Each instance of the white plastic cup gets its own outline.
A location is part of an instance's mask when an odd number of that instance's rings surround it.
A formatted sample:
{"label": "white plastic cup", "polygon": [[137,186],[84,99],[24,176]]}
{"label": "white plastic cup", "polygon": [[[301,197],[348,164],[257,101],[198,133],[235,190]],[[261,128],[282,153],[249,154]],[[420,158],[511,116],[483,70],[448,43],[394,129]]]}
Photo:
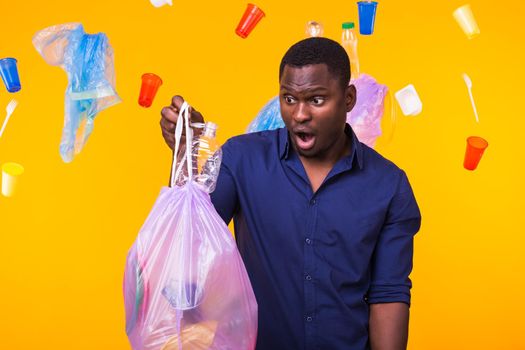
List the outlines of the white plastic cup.
{"label": "white plastic cup", "polygon": [[469,4],[467,4],[460,7],[453,12],[453,16],[462,29],[469,39],[471,39],[476,36],[480,34],[480,30],[474,17],[473,13]]}
{"label": "white plastic cup", "polygon": [[19,185],[21,175],[24,173],[24,168],[22,165],[15,163],[5,163],[2,167],[2,194],[6,197],[12,197],[16,192]]}
{"label": "white plastic cup", "polygon": [[169,5],[172,6],[172,0],[150,0],[151,4],[155,7],[161,7],[165,5]]}
{"label": "white plastic cup", "polygon": [[395,93],[395,97],[402,111],[405,116],[415,116],[422,112],[422,103],[417,92],[412,84],[409,85],[400,90]]}

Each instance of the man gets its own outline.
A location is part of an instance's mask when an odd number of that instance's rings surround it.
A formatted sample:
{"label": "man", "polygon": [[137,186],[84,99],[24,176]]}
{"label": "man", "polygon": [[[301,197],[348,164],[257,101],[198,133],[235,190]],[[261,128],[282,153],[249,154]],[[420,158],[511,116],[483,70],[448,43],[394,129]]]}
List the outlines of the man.
{"label": "man", "polygon": [[[216,190],[211,195],[213,205],[227,224],[233,217],[237,243],[247,269],[257,299],[259,311],[258,350],[327,349],[405,349],[407,343],[413,248],[413,236],[420,228],[420,213],[405,172],[359,141],[346,121],[346,114],[353,108],[356,98],[356,88],[350,84],[349,58],[339,43],[323,38],[310,38],[294,44],[282,59],[279,76],[281,113],[287,128],[233,137],[223,147],[223,160]],[[174,123],[183,100],[180,96],[174,96],[171,106],[163,109],[161,123],[163,135],[169,146],[173,148]],[[192,111],[193,121],[204,121],[199,112]]]}

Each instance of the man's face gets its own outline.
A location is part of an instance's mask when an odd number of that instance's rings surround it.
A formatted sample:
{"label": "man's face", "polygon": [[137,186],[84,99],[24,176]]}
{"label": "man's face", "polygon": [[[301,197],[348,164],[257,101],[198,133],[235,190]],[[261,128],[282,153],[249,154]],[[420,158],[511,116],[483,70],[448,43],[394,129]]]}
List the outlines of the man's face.
{"label": "man's face", "polygon": [[298,67],[285,66],[280,81],[280,104],[282,117],[289,132],[294,147],[300,156],[307,158],[322,158],[344,135],[347,112],[351,110],[355,102],[355,88],[352,86],[342,89],[339,79],[332,75],[325,64],[316,64]]}

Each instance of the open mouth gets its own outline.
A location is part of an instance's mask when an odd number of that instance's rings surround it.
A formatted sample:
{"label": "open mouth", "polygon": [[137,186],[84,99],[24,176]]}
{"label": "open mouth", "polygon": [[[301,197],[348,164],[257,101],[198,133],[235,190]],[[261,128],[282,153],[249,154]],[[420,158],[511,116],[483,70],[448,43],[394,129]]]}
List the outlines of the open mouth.
{"label": "open mouth", "polygon": [[295,142],[297,147],[302,150],[308,150],[312,148],[314,146],[315,142],[315,137],[313,134],[305,132],[296,132],[295,135]]}

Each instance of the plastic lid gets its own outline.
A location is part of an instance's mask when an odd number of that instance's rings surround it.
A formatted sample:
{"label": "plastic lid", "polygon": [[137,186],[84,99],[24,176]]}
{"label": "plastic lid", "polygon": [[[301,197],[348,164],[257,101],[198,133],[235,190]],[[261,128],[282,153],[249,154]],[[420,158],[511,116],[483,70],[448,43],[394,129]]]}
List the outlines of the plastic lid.
{"label": "plastic lid", "polygon": [[354,27],[354,22],[344,22],[342,25],[342,29],[353,29]]}
{"label": "plastic lid", "polygon": [[208,121],[208,122],[205,123],[204,134],[205,137],[215,137],[216,135],[216,131],[218,127],[217,124]]}

